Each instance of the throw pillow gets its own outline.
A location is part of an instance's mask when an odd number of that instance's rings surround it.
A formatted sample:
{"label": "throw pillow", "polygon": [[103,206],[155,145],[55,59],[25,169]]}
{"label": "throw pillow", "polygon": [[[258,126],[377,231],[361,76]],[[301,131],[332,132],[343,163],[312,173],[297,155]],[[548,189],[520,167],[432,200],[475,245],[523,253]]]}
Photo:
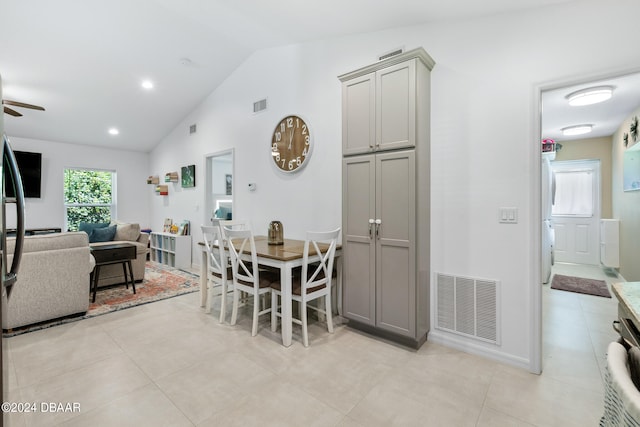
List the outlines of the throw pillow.
{"label": "throw pillow", "polygon": [[631,378],[636,388],[640,390],[640,348],[634,346],[629,349],[628,354],[628,358],[630,373]]}
{"label": "throw pillow", "polygon": [[80,222],[78,228],[79,231],[83,231],[87,233],[90,237],[94,229],[109,227],[109,223],[96,223]]}
{"label": "throw pillow", "polygon": [[117,227],[114,239],[112,240],[121,241],[137,241],[140,234],[140,225],[137,223],[116,223]]}
{"label": "throw pillow", "polygon": [[95,228],[89,236],[89,242],[91,243],[113,241],[116,231],[116,226],[115,225],[102,228]]}

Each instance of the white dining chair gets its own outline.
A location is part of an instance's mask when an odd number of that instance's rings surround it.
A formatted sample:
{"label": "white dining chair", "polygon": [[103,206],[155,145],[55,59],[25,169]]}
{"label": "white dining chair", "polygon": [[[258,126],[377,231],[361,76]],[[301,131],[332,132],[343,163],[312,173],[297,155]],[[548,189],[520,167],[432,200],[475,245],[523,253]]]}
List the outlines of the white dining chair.
{"label": "white dining chair", "polygon": [[224,229],[235,230],[245,230],[250,229],[249,223],[246,219],[225,220],[219,219],[221,220],[217,220],[219,224],[222,228],[224,234]]}
{"label": "white dining chair", "polygon": [[[340,228],[332,231],[324,232],[308,232],[304,245],[302,270],[300,275],[293,278],[292,285],[292,300],[297,301],[299,305],[300,319],[292,318],[293,322],[302,326],[303,345],[309,347],[308,333],[307,308],[315,310],[320,314],[326,317],[327,328],[329,333],[333,333],[332,308],[331,296],[333,272],[333,267],[337,242],[340,232]],[[277,318],[282,316],[278,308],[278,297],[282,295],[281,283],[279,280],[272,283],[272,311],[271,322],[273,331],[277,330]],[[314,306],[307,303],[324,297],[324,309],[318,304]],[[310,258],[320,253],[320,260],[314,259],[310,262]],[[327,245],[326,250],[323,254],[320,248],[322,244]]]}
{"label": "white dining chair", "polygon": [[207,279],[208,292],[205,312],[210,313],[212,308],[214,295],[214,288],[220,288],[220,292],[217,295],[221,296],[219,322],[223,323],[226,316],[226,306],[227,294],[234,289],[230,286],[232,277],[232,269],[224,248],[224,237],[218,221],[214,221],[212,226],[201,226],[205,247],[206,247],[208,264]]}
{"label": "white dining chair", "polygon": [[[260,309],[261,296],[270,293],[272,281],[280,279],[276,272],[261,271],[258,266],[257,256],[254,237],[251,230],[234,230],[224,225],[223,230],[228,246],[231,259],[233,282],[233,307],[231,321],[231,325],[236,325],[241,292],[245,292],[253,302],[252,336],[257,335],[259,316],[271,312],[271,307]],[[250,253],[250,261],[242,258]]]}

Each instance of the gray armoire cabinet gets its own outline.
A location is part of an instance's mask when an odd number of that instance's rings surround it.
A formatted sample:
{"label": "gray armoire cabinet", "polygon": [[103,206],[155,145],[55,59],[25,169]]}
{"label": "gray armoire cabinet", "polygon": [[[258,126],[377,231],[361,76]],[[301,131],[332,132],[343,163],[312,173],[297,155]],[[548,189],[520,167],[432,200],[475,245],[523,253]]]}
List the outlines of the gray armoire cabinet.
{"label": "gray armoire cabinet", "polygon": [[343,167],[343,293],[343,315],[350,320],[350,325],[417,348],[425,341],[429,329],[430,231],[430,125],[430,72],[435,63],[423,49],[418,48],[340,76],[342,84]]}

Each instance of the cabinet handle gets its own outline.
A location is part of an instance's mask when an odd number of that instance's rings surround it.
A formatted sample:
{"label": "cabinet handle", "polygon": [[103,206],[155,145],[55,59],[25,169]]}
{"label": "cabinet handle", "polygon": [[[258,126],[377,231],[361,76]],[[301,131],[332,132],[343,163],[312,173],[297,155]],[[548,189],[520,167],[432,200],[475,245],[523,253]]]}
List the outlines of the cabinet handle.
{"label": "cabinet handle", "polygon": [[376,219],[375,221],[376,227],[376,238],[378,239],[380,238],[379,233],[380,226],[382,222],[380,219]]}
{"label": "cabinet handle", "polygon": [[369,234],[370,238],[374,237],[372,235],[372,228],[374,223],[375,223],[374,219],[369,219]]}

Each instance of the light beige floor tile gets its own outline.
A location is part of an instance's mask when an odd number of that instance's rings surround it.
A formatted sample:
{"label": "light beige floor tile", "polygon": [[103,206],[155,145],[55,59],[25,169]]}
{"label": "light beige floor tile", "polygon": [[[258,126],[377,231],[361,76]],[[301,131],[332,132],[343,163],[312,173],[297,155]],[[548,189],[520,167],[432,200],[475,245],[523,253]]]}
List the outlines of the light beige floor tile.
{"label": "light beige floor tile", "polygon": [[165,427],[188,427],[193,425],[177,407],[154,385],[150,384],[125,395],[108,404],[79,415],[61,424],[61,426],[70,427],[100,426],[105,427],[140,427],[144,426]]}
{"label": "light beige floor tile", "polygon": [[510,368],[505,367],[496,373],[489,389],[485,406],[533,424],[541,426],[559,426],[563,427],[597,425],[602,412],[603,402],[603,391],[598,392],[575,386],[550,378],[544,375],[538,376]]}
{"label": "light beige floor tile", "polygon": [[[20,389],[21,398],[28,402],[76,403],[80,405],[81,413],[85,413],[119,398],[123,395],[150,383],[149,379],[126,355],[120,354],[102,360],[94,365],[70,371],[43,381],[31,386]],[[78,413],[68,412],[58,412],[54,413],[24,414],[28,426],[50,426],[72,418]]]}
{"label": "light beige floor tile", "polygon": [[185,415],[195,424],[202,422],[228,407],[233,407],[244,397],[249,395],[257,388],[270,385],[278,381],[275,375],[236,352],[226,352],[204,356],[201,363],[176,372],[157,381],[158,385]]}
{"label": "light beige floor tile", "polygon": [[534,427],[534,425],[510,416],[508,415],[492,409],[485,406],[475,427]]}
{"label": "light beige floor tile", "polygon": [[279,381],[267,386],[258,387],[249,395],[239,401],[237,405],[221,411],[198,425],[199,427],[210,426],[274,426],[283,427],[290,426],[294,427],[305,426],[337,426],[345,417],[337,411],[304,392],[301,388],[283,381]]}
{"label": "light beige floor tile", "polygon": [[552,378],[565,383],[590,389],[597,392],[603,389],[602,378],[596,356],[592,349],[585,352],[568,349],[562,347],[548,346],[546,348],[547,355],[543,359],[543,375],[547,378]]}
{"label": "light beige floor tile", "polygon": [[618,314],[617,299],[614,307],[604,311],[590,311],[586,308],[584,309],[585,315],[585,323],[587,328],[591,332],[607,333],[611,335],[617,335],[613,328],[612,324],[614,320],[617,320]]}
{"label": "light beige floor tile", "polygon": [[337,425],[336,427],[366,427],[365,425],[358,422],[354,420],[350,417],[349,416],[345,416]]}
{"label": "light beige floor tile", "polygon": [[457,352],[432,355],[424,357],[416,357],[412,358],[402,365],[401,370],[412,372],[418,377],[422,375],[432,375],[433,372],[440,372],[463,378],[468,381],[472,381],[489,385],[496,370],[501,365],[493,361],[466,353],[455,351]]}
{"label": "light beige floor tile", "polygon": [[231,347],[228,341],[220,337],[212,336],[206,328],[191,329],[187,328],[167,333],[165,337],[160,336],[153,339],[135,343],[128,342],[122,345],[123,349],[140,368],[152,379],[156,380],[198,363],[203,363],[206,359],[229,350]]}
{"label": "light beige floor tile", "polygon": [[40,340],[18,341],[12,342],[12,359],[15,370],[17,385],[21,387],[28,386],[49,378],[84,367],[100,364],[102,360],[122,353],[120,347],[113,341],[109,335],[97,328],[87,328],[84,334],[77,331],[68,335],[56,333],[50,338],[41,331],[33,333]]}
{"label": "light beige floor tile", "polygon": [[356,355],[348,354],[336,355],[333,351],[313,348],[288,367],[287,371],[279,377],[285,380],[297,384],[312,396],[338,410],[343,414],[347,414],[369,391],[375,385],[381,381],[384,376],[396,369],[392,365],[374,361],[366,362]]}
{"label": "light beige floor tile", "polygon": [[407,426],[411,425],[438,426],[474,426],[482,408],[482,402],[488,386],[472,382],[465,382],[462,377],[451,376],[444,373],[433,373],[428,382],[422,377],[417,379],[404,373],[390,375],[372,389],[354,408],[347,416],[366,426]]}

